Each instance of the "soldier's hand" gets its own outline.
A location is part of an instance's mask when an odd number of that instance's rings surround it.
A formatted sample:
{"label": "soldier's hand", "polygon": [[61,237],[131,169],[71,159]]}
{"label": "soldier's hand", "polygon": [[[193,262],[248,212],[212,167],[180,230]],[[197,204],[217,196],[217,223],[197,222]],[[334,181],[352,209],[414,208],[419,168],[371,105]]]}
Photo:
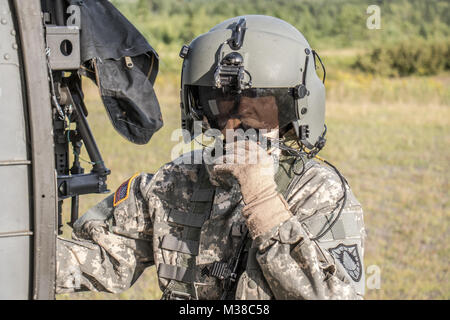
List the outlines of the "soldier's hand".
{"label": "soldier's hand", "polygon": [[274,159],[256,142],[252,140],[238,140],[238,141],[227,143],[224,148],[224,154],[220,157],[214,159],[213,164],[210,168],[211,175],[218,180],[231,176],[235,178],[240,185],[245,204],[250,203],[255,199],[256,195],[265,192],[271,192],[277,188],[274,179]]}
{"label": "soldier's hand", "polygon": [[224,151],[224,155],[215,159],[210,169],[210,173],[213,178],[220,181],[220,177],[232,176],[236,179],[240,186],[245,206],[243,211],[243,215],[246,219],[251,236],[255,238],[267,231],[287,220],[292,216],[285,200],[276,190],[276,184],[274,180],[274,159],[262,148],[255,141],[249,140],[239,140],[225,145]]}

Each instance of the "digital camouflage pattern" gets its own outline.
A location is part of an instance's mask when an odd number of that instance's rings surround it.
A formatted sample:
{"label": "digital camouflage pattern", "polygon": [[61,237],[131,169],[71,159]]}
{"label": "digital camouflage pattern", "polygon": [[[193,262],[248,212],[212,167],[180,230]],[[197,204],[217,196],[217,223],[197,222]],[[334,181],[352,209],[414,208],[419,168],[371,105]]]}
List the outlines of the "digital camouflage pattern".
{"label": "digital camouflage pattern", "polygon": [[[158,271],[160,287],[167,299],[185,298],[204,299],[219,299],[222,294],[222,281],[210,274],[212,262],[228,262],[238,248],[246,222],[241,213],[244,206],[239,185],[235,183],[228,187],[209,184],[208,175],[202,164],[186,164],[186,156],[162,166],[155,175],[141,174],[131,180],[128,198],[113,207],[113,195],[108,197],[81,217],[74,227],[73,240],[58,238],[57,249],[57,293],[91,290],[118,293],[130,287],[148,266],[155,264]],[[305,166],[304,174],[294,179],[284,195],[293,216],[247,244],[245,269],[239,277],[234,299],[361,299],[364,293],[363,243],[365,235],[362,208],[347,185],[347,200],[339,219],[333,223],[342,202],[343,191],[340,178],[331,168],[315,160],[309,160]],[[209,203],[205,197],[198,196],[198,190],[207,190],[208,184],[214,192]],[[332,228],[319,239],[314,238],[332,223]]]}

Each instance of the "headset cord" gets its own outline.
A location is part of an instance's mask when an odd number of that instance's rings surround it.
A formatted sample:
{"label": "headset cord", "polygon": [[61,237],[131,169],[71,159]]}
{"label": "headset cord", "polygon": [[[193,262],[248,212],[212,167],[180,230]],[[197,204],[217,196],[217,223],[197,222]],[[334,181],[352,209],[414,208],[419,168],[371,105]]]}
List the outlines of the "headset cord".
{"label": "headset cord", "polygon": [[342,204],[336,216],[336,217],[328,227],[322,232],[318,235],[311,239],[311,240],[316,241],[322,238],[336,223],[339,219],[346,204],[347,198],[347,190],[346,185],[347,183],[345,179],[336,167],[327,161],[323,159],[319,159],[322,161],[332,168],[333,168],[340,178],[343,191],[343,196],[338,200],[335,209],[331,212],[335,213],[334,212],[339,206],[339,204],[342,200]]}
{"label": "headset cord", "polygon": [[[346,180],[339,171],[336,167],[326,160],[318,156],[317,153],[312,153],[306,152],[302,147],[300,150],[290,147],[286,145],[284,140],[280,139],[271,139],[271,141],[277,141],[279,149],[286,151],[290,154],[296,157],[294,164],[294,174],[300,176],[304,174],[305,170],[305,161],[303,157],[305,156],[308,158],[315,158],[320,161],[323,162],[333,169],[336,172],[340,179],[343,192],[343,196],[338,200],[335,207],[332,212],[339,208],[339,210],[336,217],[328,227],[322,232],[318,235],[311,239],[315,241],[320,239],[336,224],[339,219],[346,204],[347,198],[347,190],[346,186],[347,182]],[[302,170],[299,174],[295,170],[295,165],[299,158],[301,160],[303,165]],[[342,200],[342,206],[340,204]]]}

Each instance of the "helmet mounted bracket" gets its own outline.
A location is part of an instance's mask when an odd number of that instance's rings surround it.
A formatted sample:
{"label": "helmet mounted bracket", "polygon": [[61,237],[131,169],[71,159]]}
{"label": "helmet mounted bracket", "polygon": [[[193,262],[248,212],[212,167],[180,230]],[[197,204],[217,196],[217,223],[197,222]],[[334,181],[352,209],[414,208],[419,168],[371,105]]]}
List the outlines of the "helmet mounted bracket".
{"label": "helmet mounted bracket", "polygon": [[[295,101],[297,113],[297,120],[300,120],[299,108],[298,103],[299,100],[304,98],[310,94],[306,86],[306,77],[308,69],[309,55],[311,51],[307,48],[305,48],[306,57],[305,58],[305,64],[303,69],[302,78],[302,83],[294,87],[293,93]],[[309,125],[299,125],[297,121],[294,121],[293,124],[294,129],[301,143],[306,146],[313,146],[305,139],[309,138]]]}
{"label": "helmet mounted bracket", "polygon": [[[230,38],[220,45],[219,50],[219,61],[215,70],[214,75],[215,84],[217,88],[221,88],[225,91],[228,90],[240,94],[243,89],[251,88],[252,84],[252,78],[249,72],[244,69],[244,58],[240,53],[235,51],[240,49],[243,44],[246,27],[246,22],[245,18],[241,18],[234,27],[231,38]],[[225,55],[223,53],[223,45],[228,44],[230,48],[234,51]],[[246,83],[244,79],[246,73],[249,79]]]}
{"label": "helmet mounted bracket", "polygon": [[232,50],[239,50],[241,47],[243,43],[246,27],[246,22],[245,18],[241,18],[235,26],[231,38],[227,40],[227,42]]}

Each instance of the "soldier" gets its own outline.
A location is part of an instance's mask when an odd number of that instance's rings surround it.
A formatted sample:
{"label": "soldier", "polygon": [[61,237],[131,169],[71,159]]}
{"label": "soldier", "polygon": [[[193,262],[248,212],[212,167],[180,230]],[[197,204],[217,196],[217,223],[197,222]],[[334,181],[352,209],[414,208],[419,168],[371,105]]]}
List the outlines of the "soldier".
{"label": "soldier", "polygon": [[225,135],[224,147],[208,148],[204,148],[200,164],[196,152],[189,153],[163,166],[154,174],[136,174],[123,183],[116,192],[93,207],[74,224],[73,240],[57,239],[57,293],[91,290],[118,293],[130,287],[147,266],[155,264],[164,299],[361,299],[364,293],[363,242],[365,236],[362,209],[344,178],[335,167],[318,159],[317,154],[325,143],[325,88],[315,71],[317,61],[322,62],[299,31],[285,21],[265,16],[245,16],[227,20],[184,46],[180,54],[184,59],[182,73],[182,125],[192,138],[196,124],[206,131]]}

